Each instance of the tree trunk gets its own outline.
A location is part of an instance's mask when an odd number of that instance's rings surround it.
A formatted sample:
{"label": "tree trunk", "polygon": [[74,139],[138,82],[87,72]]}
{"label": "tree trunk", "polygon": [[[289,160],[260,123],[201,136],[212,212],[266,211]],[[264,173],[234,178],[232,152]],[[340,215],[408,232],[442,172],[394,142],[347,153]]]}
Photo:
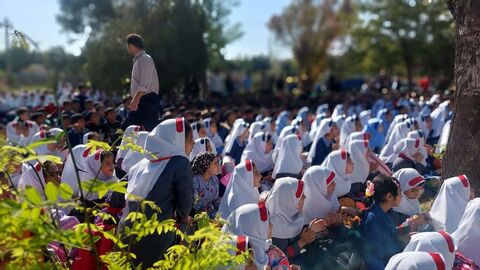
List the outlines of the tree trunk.
{"label": "tree trunk", "polygon": [[456,88],[454,104],[454,114],[445,156],[443,160],[442,177],[444,179],[462,174],[466,174],[470,181],[477,191],[477,196],[480,185],[480,15],[480,10],[479,1],[459,0],[448,0],[447,3],[456,23],[456,39],[455,68]]}

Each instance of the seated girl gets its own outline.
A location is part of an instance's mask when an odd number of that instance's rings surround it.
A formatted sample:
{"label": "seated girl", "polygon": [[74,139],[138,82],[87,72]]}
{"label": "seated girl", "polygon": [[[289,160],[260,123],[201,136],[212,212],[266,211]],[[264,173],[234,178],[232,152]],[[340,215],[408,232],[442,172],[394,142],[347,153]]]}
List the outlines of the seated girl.
{"label": "seated girl", "polygon": [[275,164],[272,177],[276,179],[284,177],[290,177],[299,178],[302,172],[303,167],[303,163],[301,155],[302,153],[302,143],[300,138],[296,135],[287,135],[282,141]]}
{"label": "seated girl", "polygon": [[261,174],[257,170],[255,165],[251,160],[247,160],[237,165],[232,173],[223,197],[222,197],[218,211],[223,219],[225,219],[237,208],[245,204],[254,203],[258,203],[259,197],[258,187],[260,186]]}
{"label": "seated girl", "polygon": [[402,251],[403,247],[400,241],[393,221],[389,215],[393,207],[398,207],[402,199],[399,183],[396,179],[382,175],[377,175],[373,181],[367,183],[368,188],[366,192],[369,200],[373,199],[373,204],[368,210],[364,212],[360,226],[360,233],[363,240],[363,250],[365,262],[368,269],[375,270],[383,270],[392,256]]}
{"label": "seated girl", "polygon": [[313,219],[308,226],[304,228],[305,218],[303,214],[303,210],[305,198],[304,191],[304,181],[286,177],[277,179],[270,193],[266,202],[270,215],[270,220],[272,224],[272,240],[273,244],[281,249],[287,256],[290,259],[297,257],[305,246],[313,242],[316,238],[317,233],[326,229],[326,225],[324,220],[317,219]]}
{"label": "seated girl", "polygon": [[194,205],[192,211],[192,216],[203,211],[207,213],[210,218],[214,218],[220,202],[219,195],[219,181],[216,175],[219,173],[219,164],[218,159],[213,153],[203,152],[195,156],[192,162],[192,172],[194,187]]}
{"label": "seated girl", "polygon": [[33,166],[29,166],[26,170],[21,176],[18,183],[18,187],[21,191],[28,187],[31,187],[37,190],[46,200],[46,196],[44,190],[47,183],[51,182],[56,185],[60,184],[60,180],[58,168],[54,162],[48,160],[43,163],[37,162]]}
{"label": "seated girl", "polygon": [[242,119],[237,119],[234,124],[233,128],[228,136],[225,141],[225,147],[223,150],[223,155],[231,157],[235,163],[235,164],[239,164],[241,159],[242,154],[248,142],[249,132],[249,128],[248,130],[249,125]]}
{"label": "seated girl", "polygon": [[207,133],[207,137],[211,140],[214,145],[217,152],[217,153],[221,153],[223,150],[224,143],[221,137],[219,136],[218,131],[218,124],[210,118],[207,118],[203,120],[203,122]]}
{"label": "seated girl", "polygon": [[426,163],[425,161],[426,157],[423,156],[421,149],[424,145],[420,145],[420,140],[416,139],[410,139],[406,138],[399,141],[395,146],[395,152],[399,154],[393,163],[392,171],[395,172],[403,168],[411,168],[416,170],[423,175],[425,171],[425,167]]}
{"label": "seated girl", "polygon": [[255,135],[249,142],[246,147],[242,155],[242,162],[248,159],[252,160],[258,170],[262,175],[261,191],[266,191],[270,190],[273,184],[272,175],[273,167],[272,152],[273,146],[272,137],[270,133],[266,132],[260,132]]}
{"label": "seated girl", "polygon": [[432,225],[436,231],[443,230],[449,233],[453,233],[457,229],[468,202],[470,200],[476,196],[470,186],[468,178],[464,175],[460,175],[460,176],[447,179],[444,181],[431,208],[429,213],[431,218]]}
{"label": "seated girl", "polygon": [[404,252],[396,255],[392,257],[385,268],[385,270],[402,270],[406,269],[411,270],[443,270],[447,269],[445,264],[445,260],[442,255],[438,253],[418,252]]}
{"label": "seated girl", "polygon": [[333,149],[333,146],[335,143],[334,139],[339,135],[339,129],[331,118],[321,120],[320,124],[315,133],[315,136],[307,158],[307,162],[311,163],[311,165],[320,165],[331,151],[337,149]]}
{"label": "seated girl", "polygon": [[393,177],[399,181],[400,185],[402,200],[399,206],[394,208],[390,215],[392,218],[396,226],[400,226],[406,234],[416,231],[422,230],[422,227],[429,218],[428,214],[425,214],[421,211],[419,199],[423,192],[423,187],[425,184],[425,180],[416,170],[409,168],[399,170],[393,174]]}
{"label": "seated girl", "polygon": [[208,152],[214,154],[216,157],[217,153],[217,152],[212,142],[209,138],[205,137],[206,138],[199,138],[195,140],[195,143],[189,157],[191,162],[192,161],[194,157],[200,153],[204,152]]}
{"label": "seated girl", "polygon": [[414,251],[419,252],[434,252],[442,254],[445,260],[446,269],[452,269],[454,265],[455,257],[455,244],[453,239],[451,235],[443,231],[437,232],[424,232],[413,235],[408,245],[405,247],[404,252],[410,252]]}
{"label": "seated girl", "polygon": [[364,140],[358,140],[356,141],[350,141],[348,151],[351,155],[353,163],[354,164],[352,173],[349,177],[352,184],[350,194],[349,196],[354,197],[358,197],[361,192],[363,192],[363,187],[365,183],[370,172],[369,155],[369,142]]}
{"label": "seated girl", "polygon": [[364,128],[364,132],[369,135],[369,146],[372,152],[378,154],[384,145],[385,141],[385,137],[383,133],[384,131],[384,127],[382,119],[374,118],[369,120],[367,124]]}
{"label": "seated girl", "polygon": [[353,162],[350,155],[346,149],[342,148],[342,149],[331,152],[324,161],[321,166],[327,168],[335,173],[335,181],[336,187],[334,192],[337,197],[341,197],[346,195],[350,192],[351,186],[351,182],[349,176],[353,171],[354,167]]}
{"label": "seated girl", "polygon": [[196,140],[199,138],[203,138],[207,137],[207,131],[204,125],[200,122],[193,122],[195,123],[191,124],[192,130],[192,135],[194,140]]}

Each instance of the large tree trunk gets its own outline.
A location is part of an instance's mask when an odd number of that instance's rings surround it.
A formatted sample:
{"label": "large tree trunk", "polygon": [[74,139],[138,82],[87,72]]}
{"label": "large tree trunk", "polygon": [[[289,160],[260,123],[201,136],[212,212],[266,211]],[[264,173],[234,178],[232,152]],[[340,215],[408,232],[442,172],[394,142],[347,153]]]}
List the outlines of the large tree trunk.
{"label": "large tree trunk", "polygon": [[447,0],[448,6],[455,20],[457,35],[456,40],[455,67],[456,87],[454,109],[454,114],[445,156],[443,161],[442,178],[444,179],[465,173],[478,192],[480,185],[480,4],[478,0]]}

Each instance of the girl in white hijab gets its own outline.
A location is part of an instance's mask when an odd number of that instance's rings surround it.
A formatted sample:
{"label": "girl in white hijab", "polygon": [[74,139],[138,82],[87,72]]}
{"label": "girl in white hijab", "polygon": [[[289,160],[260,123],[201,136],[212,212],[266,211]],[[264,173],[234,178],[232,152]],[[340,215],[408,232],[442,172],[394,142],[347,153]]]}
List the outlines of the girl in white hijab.
{"label": "girl in white hijab", "polygon": [[371,111],[369,110],[364,110],[366,111],[362,111],[359,115],[360,120],[362,125],[362,128],[366,126],[371,117]]}
{"label": "girl in white hijab", "polygon": [[121,164],[127,153],[129,149],[123,147],[130,142],[135,142],[136,135],[141,129],[141,127],[137,125],[130,125],[132,126],[128,126],[126,130],[124,131],[121,143],[118,149],[116,156],[115,161],[121,168]]}
{"label": "girl in white hijab", "polygon": [[386,161],[393,153],[394,155],[394,146],[401,140],[407,137],[408,133],[412,130],[412,125],[409,123],[403,122],[396,125],[395,126],[390,138],[389,139],[384,147],[380,153],[379,157],[384,161]]}
{"label": "girl in white hijab", "polygon": [[340,147],[345,147],[345,144],[349,135],[354,132],[357,131],[361,131],[362,127],[361,126],[360,120],[355,116],[357,115],[355,115],[347,117],[342,127],[340,134]]}
{"label": "girl in white hijab", "polygon": [[42,164],[40,162],[36,162],[33,166],[29,166],[26,170],[21,176],[18,183],[18,188],[21,190],[25,190],[27,186],[35,189],[41,194],[43,198],[46,198],[44,190],[47,183],[51,182],[57,185],[60,183],[60,179],[59,175],[58,168],[55,163],[51,161],[47,161]]}
{"label": "girl in white hijab", "polygon": [[[139,151],[137,151],[130,149],[125,156],[121,165],[121,167],[124,172],[128,172],[131,168],[132,167],[143,159],[146,155],[146,152],[142,153]],[[142,147],[143,150],[144,146],[147,137],[149,133],[145,131],[139,131],[137,135],[135,142],[136,145]]]}
{"label": "girl in white hijab", "polygon": [[354,132],[349,135],[345,143],[344,148],[348,149],[349,145],[349,144],[351,141],[360,140],[364,140],[369,141],[371,137],[369,133],[368,132],[360,131],[358,132]]}
{"label": "girl in white hijab", "polygon": [[389,141],[392,133],[395,128],[396,125],[400,123],[406,121],[404,120],[408,119],[408,115],[406,114],[401,114],[396,116],[395,116],[391,124],[390,125],[385,138],[386,138],[387,143]]}
{"label": "girl in white hijab", "polygon": [[458,228],[452,235],[457,245],[457,251],[468,257],[474,261],[478,265],[480,265],[480,230],[478,229],[480,226],[480,198],[475,198],[468,203]]}
{"label": "girl in white hijab", "polygon": [[307,157],[307,161],[308,163],[312,163],[316,154],[317,146],[317,145],[321,139],[331,131],[334,125],[334,121],[330,118],[326,118],[321,121],[318,127],[309,152]]}
{"label": "girl in white hijab", "polygon": [[464,175],[450,178],[444,181],[430,210],[431,221],[435,230],[444,230],[449,233],[453,233],[457,229],[468,202],[471,198],[471,190],[468,178]]}
{"label": "girl in white hijab", "polygon": [[242,154],[248,140],[249,132],[248,127],[250,126],[242,119],[237,119],[235,122],[233,127],[230,133],[227,137],[225,141],[225,147],[222,154],[225,156],[230,156],[235,162],[237,164],[240,162]]}
{"label": "girl in white hijab", "polygon": [[266,253],[271,245],[271,240],[269,239],[270,223],[269,215],[265,203],[251,203],[240,206],[227,217],[225,224],[222,229],[223,232],[231,233],[237,235],[243,235],[248,236],[249,242],[253,250],[255,263],[257,269],[262,269],[269,264],[269,259]]}
{"label": "girl in white hijab", "polygon": [[320,113],[322,114],[318,114],[315,119],[312,123],[310,133],[309,133],[311,138],[315,138],[315,135],[320,124],[322,120],[328,118],[325,113]]}
{"label": "girl in white hijab", "polygon": [[423,186],[425,182],[424,178],[414,169],[408,168],[404,168],[399,170],[392,175],[399,181],[400,185],[402,199],[400,204],[398,207],[394,207],[393,210],[403,215],[404,218],[400,218],[400,220],[396,221],[396,225],[403,223],[406,219],[412,216],[417,214],[421,214],[421,210],[420,206],[419,199],[423,191]]}
{"label": "girl in white hijab", "polygon": [[300,130],[299,132],[298,127],[294,126],[286,126],[279,135],[273,151],[272,154],[272,158],[275,164],[278,157],[279,152],[282,147],[283,143],[285,137],[289,135],[296,134],[300,137],[301,137]]}
{"label": "girl in white hijab", "polygon": [[304,193],[306,197],[305,199],[304,212],[305,219],[304,224],[310,224],[311,221],[318,218],[325,219],[331,214],[337,214],[340,209],[340,205],[337,198],[334,193],[336,184],[336,174],[332,171],[326,168],[319,166],[313,166],[307,169],[302,179],[305,184]]}
{"label": "girl in white hijab", "polygon": [[455,243],[451,235],[443,231],[437,232],[424,232],[412,235],[411,239],[408,245],[405,247],[404,252],[433,252],[441,254],[444,257],[446,269],[452,269],[454,265],[455,257]]}
{"label": "girl in white hijab", "polygon": [[425,162],[426,157],[421,152],[426,153],[426,151],[421,143],[419,139],[412,139],[406,138],[399,141],[395,146],[394,152],[399,154],[398,155],[393,162],[392,171],[396,172],[400,169],[405,168],[412,168],[416,170],[421,174],[425,173],[426,160]]}
{"label": "girl in white hijab", "polygon": [[385,270],[446,270],[445,260],[442,255],[438,253],[418,252],[404,252],[396,255],[391,258],[386,267]]}
{"label": "girl in white hijab", "polygon": [[349,176],[353,171],[354,167],[353,162],[349,154],[346,149],[342,148],[341,149],[331,152],[320,166],[327,168],[335,173],[335,181],[336,187],[334,192],[337,197],[345,196],[350,192],[351,188],[351,181]]}
{"label": "girl in white hijab", "polygon": [[258,133],[264,131],[266,127],[265,123],[262,121],[256,121],[251,124],[249,128],[249,136],[248,141],[251,141],[254,136]]}
{"label": "girl in white hijab", "polygon": [[[351,156],[354,166],[352,174],[349,177],[351,181],[352,185],[360,186],[358,184],[363,184],[366,180],[369,174],[370,166],[368,159],[369,152],[368,145],[368,141],[363,140],[351,141],[348,150],[348,152]],[[355,193],[359,190],[353,190],[356,189],[352,187],[352,191]]]}
{"label": "girl in white hijab", "polygon": [[293,258],[300,254],[300,250],[315,239],[310,236],[325,229],[325,221],[316,219],[312,221],[307,229],[303,229],[305,218],[303,212],[305,198],[304,191],[304,182],[295,178],[285,177],[286,178],[277,179],[269,195],[266,203],[270,214],[270,221],[272,225],[272,238],[273,244],[282,250],[289,258]]}
{"label": "girl in white hijab", "polygon": [[248,159],[252,160],[255,165],[260,173],[264,173],[272,170],[274,165],[272,158],[272,146],[273,148],[272,138],[271,134],[267,132],[260,132],[255,135],[249,142],[246,147],[242,155],[241,163]]}
{"label": "girl in white hijab", "polygon": [[206,138],[199,138],[195,140],[195,143],[189,158],[190,158],[190,161],[192,161],[194,157],[198,154],[202,152],[209,152],[215,154],[213,155],[217,155],[217,152],[213,143],[208,137],[204,137]]}
{"label": "girl in white hijab", "polygon": [[218,214],[219,212],[223,219],[225,219],[240,206],[251,203],[257,203],[259,200],[259,196],[258,187],[260,186],[261,174],[256,169],[253,162],[250,160],[246,160],[236,166],[220,203]]}
{"label": "girl in white hijab", "polygon": [[[80,179],[82,182],[87,181],[94,179],[100,181],[109,183],[118,181],[118,180],[115,174],[115,165],[114,161],[113,154],[100,149],[86,157],[85,164],[85,171],[80,172]],[[99,199],[97,192],[92,192],[87,189],[84,191],[85,199],[91,201]]]}
{"label": "girl in white hijab", "polygon": [[222,148],[224,144],[222,139],[221,138],[218,134],[218,130],[217,123],[213,122],[211,118],[205,118],[203,122],[205,126],[208,138],[212,141],[215,146],[216,149],[220,149]]}
{"label": "girl in white hijab", "polygon": [[301,173],[303,166],[303,162],[301,158],[302,150],[302,146],[301,139],[296,135],[289,135],[284,138],[276,160],[272,176],[275,179],[287,176],[294,177],[299,177]]}
{"label": "girl in white hijab", "polygon": [[[64,150],[64,144],[60,143],[51,143],[47,144],[43,144],[34,149],[38,155],[53,155],[61,158],[63,162],[67,156],[68,152]],[[40,131],[35,134],[32,138],[31,143],[47,139],[55,140],[57,136],[63,132],[63,130],[58,128],[53,128],[47,131]],[[61,137],[59,141],[64,141]]]}

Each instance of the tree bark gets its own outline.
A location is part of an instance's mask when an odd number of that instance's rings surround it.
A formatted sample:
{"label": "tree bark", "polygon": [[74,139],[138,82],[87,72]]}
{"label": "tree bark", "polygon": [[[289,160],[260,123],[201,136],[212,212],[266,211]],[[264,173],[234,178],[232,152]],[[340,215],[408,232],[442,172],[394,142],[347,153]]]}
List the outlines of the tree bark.
{"label": "tree bark", "polygon": [[448,142],[442,168],[442,178],[445,179],[462,174],[467,175],[478,194],[480,186],[480,15],[480,6],[477,0],[448,0],[447,3],[456,23],[456,39],[455,68],[456,88],[454,104],[454,113]]}

